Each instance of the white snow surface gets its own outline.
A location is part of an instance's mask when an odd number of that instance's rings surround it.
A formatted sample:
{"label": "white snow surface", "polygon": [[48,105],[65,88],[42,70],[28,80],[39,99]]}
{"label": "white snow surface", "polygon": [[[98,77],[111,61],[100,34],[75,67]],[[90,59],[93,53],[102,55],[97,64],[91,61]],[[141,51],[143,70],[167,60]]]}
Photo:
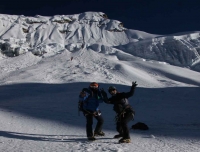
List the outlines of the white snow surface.
{"label": "white snow surface", "polygon": [[[199,59],[200,35],[198,31],[164,36],[124,28],[120,21],[108,19],[103,12],[86,12],[81,14],[69,15],[56,15],[52,17],[47,17],[38,15],[34,17],[0,14],[0,127],[0,151],[7,152],[119,152],[200,152],[200,147],[200,100],[200,68]],[[114,120],[115,114],[111,105],[103,103],[99,106],[104,118],[103,130],[106,135],[93,142],[87,141],[85,127],[86,121],[81,112],[78,116],[78,96],[83,87],[87,87],[94,81],[98,82],[101,88],[107,89],[110,85],[114,85],[121,92],[129,92],[132,81],[137,81],[138,84],[134,96],[128,99],[136,113],[134,120],[129,123],[129,127],[138,122],[142,122],[148,125],[150,129],[146,131],[130,129],[131,143],[127,144],[118,144],[118,139],[113,138],[116,133]],[[95,128],[96,119],[93,125]]]}

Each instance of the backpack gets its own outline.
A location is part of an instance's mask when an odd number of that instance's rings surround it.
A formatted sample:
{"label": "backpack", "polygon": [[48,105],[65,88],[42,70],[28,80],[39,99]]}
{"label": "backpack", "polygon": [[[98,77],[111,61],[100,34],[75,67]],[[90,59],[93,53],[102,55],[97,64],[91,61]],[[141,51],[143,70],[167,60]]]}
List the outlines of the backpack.
{"label": "backpack", "polygon": [[86,93],[83,91],[81,91],[79,97],[78,107],[78,111],[83,111],[83,101],[81,99],[81,95],[86,96]]}
{"label": "backpack", "polygon": [[148,130],[149,128],[145,123],[139,122],[137,123],[131,126],[133,127],[130,128],[135,129],[144,130]]}

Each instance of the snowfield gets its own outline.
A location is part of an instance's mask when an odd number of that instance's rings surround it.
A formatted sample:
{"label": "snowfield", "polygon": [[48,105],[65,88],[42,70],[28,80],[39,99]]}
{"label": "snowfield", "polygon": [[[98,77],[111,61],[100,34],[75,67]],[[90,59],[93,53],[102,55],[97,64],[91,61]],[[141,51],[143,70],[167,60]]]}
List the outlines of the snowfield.
{"label": "snowfield", "polygon": [[[200,152],[200,102],[200,56],[200,36],[198,31],[167,36],[162,36],[124,28],[120,21],[110,20],[103,12],[86,12],[81,14],[69,15],[56,15],[52,17],[37,16],[33,17],[0,14],[0,151],[7,152],[119,152]],[[112,138],[117,133],[115,129],[114,112],[111,105],[103,103],[99,106],[104,118],[103,130],[106,135],[93,142],[87,141],[85,126],[86,121],[82,113],[78,113],[78,96],[82,88],[87,86],[94,81],[98,82],[101,88],[107,89],[110,85],[115,85],[119,92],[129,91],[132,81],[137,81],[138,85],[134,95],[129,100],[136,113],[134,120],[129,123],[131,139],[131,144],[118,144],[118,139]],[[149,126],[149,131],[134,130],[130,127],[137,122],[143,122]]]}

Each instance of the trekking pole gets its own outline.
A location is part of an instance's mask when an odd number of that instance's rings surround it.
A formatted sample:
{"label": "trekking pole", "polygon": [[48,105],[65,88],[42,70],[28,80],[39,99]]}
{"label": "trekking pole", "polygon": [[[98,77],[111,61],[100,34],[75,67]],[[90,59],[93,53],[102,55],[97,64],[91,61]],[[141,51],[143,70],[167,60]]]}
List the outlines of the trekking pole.
{"label": "trekking pole", "polygon": [[80,116],[80,108],[78,103],[78,116]]}

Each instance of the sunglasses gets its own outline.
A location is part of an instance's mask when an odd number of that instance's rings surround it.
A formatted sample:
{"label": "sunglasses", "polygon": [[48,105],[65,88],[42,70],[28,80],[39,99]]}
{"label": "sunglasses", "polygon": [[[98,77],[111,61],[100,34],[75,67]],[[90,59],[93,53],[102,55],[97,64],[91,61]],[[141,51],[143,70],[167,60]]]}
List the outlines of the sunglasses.
{"label": "sunglasses", "polygon": [[110,89],[109,92],[115,91],[117,89]]}
{"label": "sunglasses", "polygon": [[97,86],[90,86],[90,88],[97,89],[99,87]]}

